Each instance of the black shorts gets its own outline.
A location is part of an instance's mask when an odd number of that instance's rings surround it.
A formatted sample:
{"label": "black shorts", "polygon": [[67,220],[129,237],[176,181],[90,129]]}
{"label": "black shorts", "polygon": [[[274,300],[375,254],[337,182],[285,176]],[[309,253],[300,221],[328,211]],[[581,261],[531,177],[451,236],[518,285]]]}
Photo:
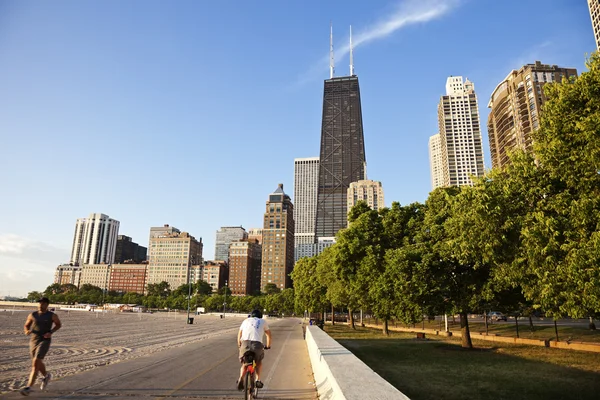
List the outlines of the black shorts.
{"label": "black shorts", "polygon": [[242,362],[244,354],[249,351],[253,352],[255,357],[255,361],[261,361],[264,357],[264,346],[262,342],[256,341],[248,341],[246,340],[241,342],[241,345],[239,351],[239,357]]}
{"label": "black shorts", "polygon": [[47,353],[49,349],[51,341],[50,339],[46,339],[39,337],[35,337],[30,340],[29,346],[30,352],[32,359],[43,359]]}

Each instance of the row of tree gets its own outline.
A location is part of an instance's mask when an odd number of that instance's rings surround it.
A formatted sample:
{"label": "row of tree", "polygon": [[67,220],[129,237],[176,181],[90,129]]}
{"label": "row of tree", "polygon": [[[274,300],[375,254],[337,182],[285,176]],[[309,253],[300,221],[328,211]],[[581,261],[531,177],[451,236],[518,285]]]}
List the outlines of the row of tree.
{"label": "row of tree", "polygon": [[222,287],[215,293],[207,282],[200,280],[190,287],[186,284],[180,286],[172,291],[168,282],[147,285],[147,291],[145,295],[133,292],[127,292],[105,291],[101,288],[90,284],[84,284],[80,287],[70,284],[61,284],[55,283],[47,287],[44,292],[30,292],[27,297],[29,301],[35,301],[43,296],[48,297],[52,303],[65,304],[132,304],[143,305],[149,308],[186,310],[188,306],[188,297],[190,310],[195,311],[197,307],[204,307],[206,311],[224,311],[249,312],[254,309],[266,310],[270,313],[292,315],[295,306],[293,289],[280,290],[274,283],[266,285],[264,294],[253,296],[232,296],[229,287]]}
{"label": "row of tree", "polygon": [[363,203],[356,206],[349,212],[349,227],[337,233],[337,243],[316,257],[302,259],[296,264],[293,274],[297,307],[317,311],[330,306],[347,308],[353,328],[352,310],[368,310],[383,321],[386,335],[388,320],[395,318],[408,324],[418,322],[425,315],[460,314],[463,347],[472,347],[467,314],[498,308],[519,315],[530,315],[537,309],[556,319],[564,317],[590,318],[590,327],[594,328],[592,318],[600,312],[600,58],[594,53],[587,62],[589,71],[569,82],[544,85],[544,92],[548,99],[544,105],[539,128],[533,135],[533,152],[516,151],[511,154],[511,163],[504,168],[492,170],[472,186],[441,188],[431,192],[426,202],[402,206],[398,203],[376,212]]}

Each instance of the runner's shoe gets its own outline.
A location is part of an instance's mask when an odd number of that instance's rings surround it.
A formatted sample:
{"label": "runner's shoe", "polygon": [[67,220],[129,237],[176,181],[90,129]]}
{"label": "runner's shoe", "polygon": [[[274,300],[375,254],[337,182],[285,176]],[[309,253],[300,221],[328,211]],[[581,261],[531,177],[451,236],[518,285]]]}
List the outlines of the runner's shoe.
{"label": "runner's shoe", "polygon": [[20,394],[24,396],[29,396],[30,392],[31,394],[31,389],[28,385],[20,390]]}
{"label": "runner's shoe", "polygon": [[42,384],[41,382],[40,388],[41,390],[45,390],[47,387],[52,377],[50,373],[46,373],[46,375],[42,380]]}

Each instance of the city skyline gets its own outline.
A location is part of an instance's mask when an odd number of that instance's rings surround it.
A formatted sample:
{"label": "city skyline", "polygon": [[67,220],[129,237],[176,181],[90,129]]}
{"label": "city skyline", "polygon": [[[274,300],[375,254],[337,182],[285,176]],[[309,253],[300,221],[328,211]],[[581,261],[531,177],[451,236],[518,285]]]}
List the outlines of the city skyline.
{"label": "city skyline", "polygon": [[[522,5],[522,1],[391,1],[373,6],[368,4],[338,5],[269,4],[257,7],[240,3],[234,12],[225,4],[197,4],[188,1],[169,6],[151,1],[127,9],[117,4],[81,3],[3,3],[1,7],[0,72],[0,90],[9,95],[0,100],[0,134],[8,150],[0,163],[6,174],[0,208],[0,296],[25,295],[28,291],[42,290],[51,283],[56,266],[68,261],[73,237],[73,220],[97,210],[121,221],[120,230],[145,247],[149,227],[170,223],[204,241],[205,259],[213,259],[214,233],[221,226],[261,227],[265,193],[271,192],[274,181],[293,187],[293,159],[318,156],[324,80],[329,76],[328,35],[333,22],[336,76],[348,75],[348,26],[353,25],[354,64],[360,79],[368,173],[385,185],[387,203],[425,201],[430,190],[430,174],[426,140],[437,131],[436,108],[444,78],[454,74],[470,78],[477,88],[486,169],[492,167],[485,123],[489,112],[484,105],[496,86],[512,70],[537,60],[585,72],[585,54],[597,48],[586,1],[556,0],[550,8],[545,1],[529,0],[527,8],[544,10],[531,20],[526,41],[520,33],[506,30],[506,23],[490,17]],[[264,163],[251,156],[277,142],[284,142]],[[461,38],[460,46],[452,45],[452,37]],[[229,22],[225,31],[218,21]]]}

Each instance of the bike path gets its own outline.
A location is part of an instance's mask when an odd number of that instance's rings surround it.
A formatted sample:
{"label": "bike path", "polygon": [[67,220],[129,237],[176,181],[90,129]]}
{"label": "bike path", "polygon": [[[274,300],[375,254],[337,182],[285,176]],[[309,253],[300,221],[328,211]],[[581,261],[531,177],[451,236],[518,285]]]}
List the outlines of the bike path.
{"label": "bike path", "polygon": [[[240,366],[236,344],[237,330],[231,330],[216,337],[142,357],[92,369],[92,370],[52,380],[47,391],[41,392],[37,386],[29,397],[49,399],[126,399],[133,400],[152,399],[156,400],[179,399],[243,399],[243,393],[236,390],[235,383],[239,373]],[[279,320],[269,320],[273,338],[272,348],[266,351],[261,379],[265,386],[259,392],[259,398],[270,399],[317,399],[317,393],[313,383],[312,371],[300,320],[290,318]],[[0,395],[2,399],[24,399],[17,391]],[[50,354],[47,361],[48,369],[52,373],[52,362]]]}

